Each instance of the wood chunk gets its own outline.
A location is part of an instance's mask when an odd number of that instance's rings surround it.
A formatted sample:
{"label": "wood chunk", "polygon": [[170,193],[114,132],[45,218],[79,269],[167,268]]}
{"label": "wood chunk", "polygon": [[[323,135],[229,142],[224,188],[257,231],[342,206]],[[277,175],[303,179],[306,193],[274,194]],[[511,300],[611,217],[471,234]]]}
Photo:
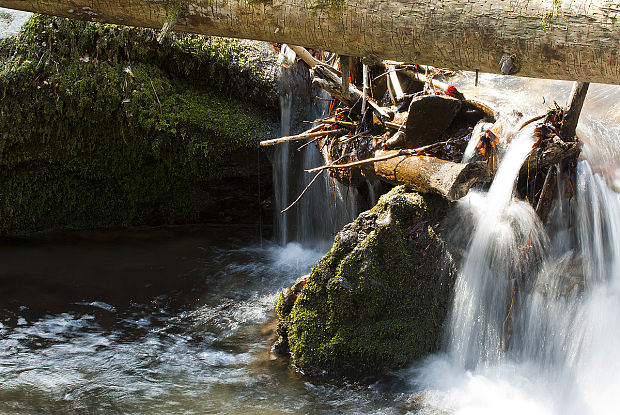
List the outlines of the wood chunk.
{"label": "wood chunk", "polygon": [[574,141],[576,129],[581,111],[586,97],[589,86],[589,82],[575,82],[571,94],[571,99],[563,120],[560,132],[564,141]]}
{"label": "wood chunk", "polygon": [[528,174],[528,171],[532,172],[536,169],[540,169],[552,166],[567,158],[575,156],[580,150],[577,142],[572,142],[566,143],[556,136],[554,136],[550,141],[545,143],[544,148],[536,148],[528,157],[523,164],[520,170],[520,174]]}
{"label": "wood chunk", "polygon": [[[411,189],[424,193],[433,193],[441,195],[450,201],[455,201],[464,196],[476,184],[489,182],[491,178],[486,164],[482,162],[464,164],[447,161],[432,157],[422,156],[401,156],[374,163],[376,174],[388,182],[407,185]],[[397,151],[379,151],[375,153],[376,157],[386,156]]]}

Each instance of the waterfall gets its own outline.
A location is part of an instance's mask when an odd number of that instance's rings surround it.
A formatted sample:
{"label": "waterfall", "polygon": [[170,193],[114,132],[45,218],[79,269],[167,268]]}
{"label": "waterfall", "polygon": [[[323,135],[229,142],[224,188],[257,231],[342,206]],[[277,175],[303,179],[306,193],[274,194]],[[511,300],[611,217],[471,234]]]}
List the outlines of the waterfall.
{"label": "waterfall", "polygon": [[[280,212],[295,200],[311,181],[313,176],[303,170],[323,165],[324,161],[316,146],[312,144],[296,151],[305,141],[280,144],[275,151],[274,173],[276,240],[281,245],[291,242],[298,242],[308,246],[327,249],[333,240],[335,233],[348,223],[354,220],[361,211],[369,208],[377,202],[375,188],[368,184],[367,197],[363,197],[357,188],[342,185],[325,171],[292,209],[282,214]],[[284,44],[280,53],[281,70],[280,76],[281,132],[282,136],[298,133],[312,126],[302,121],[311,121],[328,115],[329,94],[312,87],[307,69],[303,63],[295,63],[295,53]]]}
{"label": "waterfall", "polygon": [[488,364],[497,362],[506,346],[510,332],[510,318],[506,312],[513,307],[506,305],[514,302],[514,294],[522,283],[523,274],[539,258],[546,244],[544,230],[536,218],[535,212],[527,202],[512,200],[512,192],[520,167],[531,151],[534,141],[531,136],[532,130],[526,131],[512,141],[498,170],[494,181],[488,193],[471,193],[458,203],[463,215],[471,215],[475,224],[471,239],[455,285],[455,296],[451,313],[447,339],[449,354],[464,367],[474,367],[479,364]]}
{"label": "waterfall", "polygon": [[[617,87],[593,85],[577,132],[586,144],[574,178],[560,176],[556,190],[557,197],[549,224],[543,227],[529,203],[514,199],[512,193],[518,171],[532,144],[531,131],[517,134],[507,148],[489,192],[473,192],[458,202],[455,215],[460,225],[451,237],[465,249],[455,285],[453,305],[445,325],[442,353],[430,358],[416,374],[414,383],[422,388],[424,404],[436,411],[451,413],[616,414],[620,403],[620,321],[620,197],[617,177],[619,161],[617,140],[620,126],[617,102],[609,100],[619,92]],[[509,95],[501,85],[495,96],[526,106],[530,115],[545,109],[542,98],[565,96],[569,88],[568,83],[510,78],[506,79],[487,77],[495,90],[499,84],[510,84]]]}

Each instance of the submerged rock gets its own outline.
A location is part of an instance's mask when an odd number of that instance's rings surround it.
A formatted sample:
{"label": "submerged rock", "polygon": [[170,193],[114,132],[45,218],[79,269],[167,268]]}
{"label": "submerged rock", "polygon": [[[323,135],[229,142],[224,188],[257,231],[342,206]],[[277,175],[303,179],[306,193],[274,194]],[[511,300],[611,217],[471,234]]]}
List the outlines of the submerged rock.
{"label": "submerged rock", "polygon": [[263,190],[271,186],[269,163],[257,148],[259,140],[269,135],[277,116],[278,94],[275,87],[277,56],[268,46],[236,40],[177,34],[171,35],[160,45],[156,40],[157,32],[152,30],[74,21],[34,15],[20,35],[0,41],[0,234],[20,233],[43,229],[199,222],[258,222],[260,203],[257,184],[261,181]]}
{"label": "submerged rock", "polygon": [[440,196],[407,193],[402,185],[383,196],[374,208],[361,214],[357,219],[337,234],[332,249],[314,267],[305,285],[292,305],[283,292],[278,303],[279,330],[278,351],[289,350],[297,367],[308,374],[334,373],[338,374],[376,372],[401,367],[436,350],[441,326],[446,314],[455,270],[440,235],[440,224],[448,205]]}

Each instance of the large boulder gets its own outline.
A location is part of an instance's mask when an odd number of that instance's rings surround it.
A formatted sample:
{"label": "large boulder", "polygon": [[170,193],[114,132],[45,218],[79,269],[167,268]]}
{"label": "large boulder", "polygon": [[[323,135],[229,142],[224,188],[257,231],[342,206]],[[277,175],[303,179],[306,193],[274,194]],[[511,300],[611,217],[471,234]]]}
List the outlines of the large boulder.
{"label": "large boulder", "polygon": [[289,350],[297,367],[307,374],[345,374],[383,371],[401,367],[436,350],[442,323],[446,315],[455,273],[455,268],[441,238],[441,223],[448,207],[447,202],[439,196],[410,193],[401,185],[383,196],[374,208],[363,213],[336,235],[333,247],[314,267],[302,289],[298,281],[292,290],[286,290],[280,297],[277,308],[279,320],[278,332],[280,336],[275,349],[280,352]]}
{"label": "large boulder", "polygon": [[277,54],[265,44],[175,33],[158,44],[154,30],[74,21],[35,15],[26,25],[20,35],[0,42],[0,234],[14,234],[43,229],[199,222],[259,222],[259,188],[268,189],[271,183],[269,163],[259,151],[258,142],[277,126],[278,93],[276,86]]}

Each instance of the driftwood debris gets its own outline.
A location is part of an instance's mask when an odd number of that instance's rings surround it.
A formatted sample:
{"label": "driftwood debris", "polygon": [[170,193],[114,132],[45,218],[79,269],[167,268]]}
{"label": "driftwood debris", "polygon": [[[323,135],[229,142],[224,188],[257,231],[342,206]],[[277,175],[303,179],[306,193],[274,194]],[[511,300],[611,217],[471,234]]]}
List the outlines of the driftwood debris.
{"label": "driftwood debris", "polygon": [[490,175],[485,163],[479,162],[463,164],[442,160],[436,157],[420,156],[399,156],[397,149],[385,152],[377,152],[378,159],[385,158],[374,163],[376,175],[392,183],[403,183],[413,190],[425,193],[435,193],[441,195],[450,201],[455,201],[464,196],[475,185],[479,183],[485,183],[490,181]]}
{"label": "driftwood debris", "polygon": [[530,172],[547,168],[558,163],[567,158],[576,156],[579,151],[579,144],[575,142],[564,142],[559,137],[555,136],[545,141],[545,145],[536,147],[528,157],[520,169],[521,174],[528,174],[528,170]]}
{"label": "driftwood debris", "polygon": [[[342,78],[341,78],[325,67],[327,65],[318,65],[314,68],[315,74],[313,80],[313,84],[325,90],[341,102],[351,107],[362,101],[363,93],[355,85],[349,84],[348,95],[345,97],[342,92]],[[369,98],[368,103],[372,108],[374,112],[383,120],[388,120],[390,117],[385,110],[378,105],[375,101]]]}
{"label": "driftwood debris", "polygon": [[571,94],[570,102],[564,116],[560,130],[562,138],[566,141],[573,141],[575,136],[576,129],[581,111],[586,97],[589,86],[589,82],[575,82]]}
{"label": "driftwood debris", "polygon": [[548,169],[540,194],[538,201],[535,208],[537,214],[542,221],[545,222],[548,216],[552,206],[553,198],[553,194],[554,188],[557,182],[557,170],[555,166]]}
{"label": "driftwood debris", "polygon": [[[483,131],[477,146],[477,155],[472,163],[461,163],[465,149],[478,121],[494,122],[497,112],[489,105],[462,94],[452,86],[435,78],[440,71],[433,68],[402,64],[398,62],[368,62],[362,68],[362,81],[361,90],[352,82],[342,82],[352,72],[351,59],[347,56],[341,56],[340,70],[319,61],[304,48],[294,47],[298,55],[313,70],[313,83],[329,92],[336,101],[330,117],[319,120],[322,131],[302,134],[295,139],[316,137],[316,143],[325,161],[324,165],[306,170],[315,174],[328,169],[333,177],[347,185],[355,185],[363,180],[378,179],[395,184],[403,184],[415,191],[438,194],[452,202],[465,195],[472,187],[489,182],[497,167],[496,148],[500,140],[491,130],[502,130],[501,122],[489,130]],[[535,130],[538,141],[532,153],[522,168],[524,174],[541,171],[544,175],[554,165],[577,154],[579,147],[577,142],[565,142],[560,137],[559,127],[564,119],[564,111],[557,110],[530,120],[523,125],[537,122]],[[410,81],[402,83],[397,73],[403,73]],[[384,96],[369,96],[373,91]],[[545,201],[538,197],[542,209]]]}
{"label": "driftwood debris", "polygon": [[347,132],[347,129],[340,129],[324,131],[317,131],[320,129],[326,127],[323,124],[298,135],[286,136],[274,139],[260,141],[260,146],[270,146],[284,143],[289,142],[302,140],[310,138],[327,136],[334,135],[341,135]]}
{"label": "driftwood debris", "polygon": [[210,35],[253,39],[306,46],[350,56],[376,56],[380,58],[458,69],[496,73],[506,73],[542,78],[577,80],[616,84],[620,82],[620,27],[615,22],[619,13],[617,0],[525,2],[521,1],[487,0],[483,4],[469,0],[429,0],[421,1],[399,0],[345,0],[337,2],[313,2],[286,0],[275,2],[224,0],[209,2],[202,0],[169,0],[165,1],[143,0],[121,1],[95,0],[0,0],[0,7],[4,7],[79,19],[161,29],[173,12],[178,15],[173,30]]}
{"label": "driftwood debris", "polygon": [[[385,62],[369,59],[361,64],[344,55],[339,56],[339,62],[322,62],[303,47],[296,46],[292,48],[312,71],[313,84],[332,94],[329,117],[313,121],[319,125],[299,135],[264,141],[260,145],[270,145],[297,140],[310,139],[317,145],[325,163],[305,171],[316,174],[309,185],[287,210],[291,208],[324,171],[344,184],[354,186],[365,180],[380,180],[393,184],[404,184],[412,191],[439,194],[449,201],[455,201],[467,194],[472,187],[490,182],[497,169],[498,147],[506,144],[514,135],[515,130],[520,131],[529,126],[536,141],[529,156],[521,167],[519,182],[526,184],[522,196],[531,202],[541,218],[547,217],[553,199],[554,173],[565,160],[575,160],[581,146],[574,138],[574,130],[588,85],[577,84],[568,110],[557,107],[545,114],[522,122],[517,115],[499,119],[493,107],[472,97],[467,97],[448,83],[437,79],[438,76],[449,77],[449,71],[391,61]],[[471,162],[463,162],[466,147],[470,147],[467,159]],[[359,88],[353,79],[361,79]],[[404,74],[404,81],[397,74]]]}

